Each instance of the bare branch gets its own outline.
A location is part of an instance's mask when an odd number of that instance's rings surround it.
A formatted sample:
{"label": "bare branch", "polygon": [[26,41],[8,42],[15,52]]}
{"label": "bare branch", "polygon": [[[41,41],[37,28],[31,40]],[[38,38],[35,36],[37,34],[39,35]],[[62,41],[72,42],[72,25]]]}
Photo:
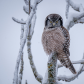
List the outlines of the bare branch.
{"label": "bare branch", "polygon": [[12,18],[13,20],[18,23],[22,24],[26,24],[26,22],[22,20],[19,20],[13,17]]}

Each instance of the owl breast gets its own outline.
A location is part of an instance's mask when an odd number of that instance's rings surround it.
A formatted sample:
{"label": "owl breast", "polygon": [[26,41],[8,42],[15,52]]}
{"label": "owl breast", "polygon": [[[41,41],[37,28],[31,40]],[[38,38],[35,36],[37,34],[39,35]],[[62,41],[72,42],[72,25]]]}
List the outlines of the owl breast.
{"label": "owl breast", "polygon": [[62,50],[63,52],[63,45],[65,42],[65,38],[63,33],[61,29],[58,27],[59,28],[48,29],[44,30],[43,34],[42,35],[42,41],[43,47],[45,52],[49,55],[52,53],[50,52],[55,52],[53,51],[60,53]]}

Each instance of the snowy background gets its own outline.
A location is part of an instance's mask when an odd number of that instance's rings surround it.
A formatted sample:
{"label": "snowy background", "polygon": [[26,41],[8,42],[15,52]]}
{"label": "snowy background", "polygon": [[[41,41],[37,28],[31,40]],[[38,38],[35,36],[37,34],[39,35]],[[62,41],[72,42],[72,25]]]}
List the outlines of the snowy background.
{"label": "snowy background", "polygon": [[[19,49],[20,47],[20,41],[21,25],[17,23],[12,20],[12,17],[14,17],[20,20],[22,19],[26,20],[27,19],[27,15],[23,10],[23,6],[25,5],[24,0],[0,0],[0,84],[12,84],[13,80],[15,67]],[[47,68],[47,63],[48,55],[47,57],[43,49],[41,41],[41,38],[44,27],[44,23],[46,16],[52,13],[56,13],[62,16],[63,18],[64,24],[66,20],[65,15],[66,4],[65,0],[44,0],[38,5],[37,10],[37,14],[36,12],[37,18],[36,23],[34,31],[34,34],[32,40],[32,49],[33,59],[37,69],[38,73],[39,73],[43,76],[44,76]],[[70,58],[72,61],[81,60],[83,55],[84,49],[84,24],[77,24],[71,28],[69,32],[70,32],[70,40],[71,38],[70,47]],[[26,45],[25,44],[24,53],[24,65],[23,80],[23,84],[24,84],[26,79],[28,82],[28,84],[39,84],[39,83],[35,78],[32,72],[29,62],[28,58],[27,49]],[[73,81],[71,82],[64,82],[60,81],[64,84],[84,84],[84,71],[80,76]],[[72,75],[72,74],[69,70],[64,67],[63,67],[58,70],[58,75]],[[73,0],[73,2],[78,4],[81,3],[83,4],[83,8],[84,6],[84,0]],[[77,71],[79,69],[80,65],[77,64],[73,66],[76,68]],[[70,11],[68,12],[76,12],[70,6]]]}

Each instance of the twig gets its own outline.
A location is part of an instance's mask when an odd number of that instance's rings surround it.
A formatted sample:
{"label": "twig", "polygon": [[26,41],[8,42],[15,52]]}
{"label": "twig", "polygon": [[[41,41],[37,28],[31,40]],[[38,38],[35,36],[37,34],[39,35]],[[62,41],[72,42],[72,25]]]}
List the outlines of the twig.
{"label": "twig", "polygon": [[[33,72],[36,79],[37,80],[41,83],[42,83],[43,78],[42,77],[37,71],[35,65],[34,64],[33,57],[31,51],[31,40],[34,30],[34,28],[36,20],[36,14],[33,14],[33,16],[30,24],[29,25],[29,29],[27,39],[27,44],[28,58],[29,58],[31,67]],[[30,10],[30,5],[29,6],[29,15],[31,15],[32,11],[36,12],[35,11],[37,6],[37,2],[40,0],[37,0],[34,5],[33,7],[35,8],[32,8],[32,10]],[[30,4],[30,0],[29,3]],[[27,24],[27,26],[28,26],[28,25]]]}

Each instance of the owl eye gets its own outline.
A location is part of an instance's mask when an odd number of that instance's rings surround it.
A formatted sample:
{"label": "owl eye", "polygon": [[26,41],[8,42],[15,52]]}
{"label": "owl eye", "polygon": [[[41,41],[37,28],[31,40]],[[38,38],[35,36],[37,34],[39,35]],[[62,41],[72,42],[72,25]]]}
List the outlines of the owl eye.
{"label": "owl eye", "polygon": [[58,23],[58,21],[55,22]]}
{"label": "owl eye", "polygon": [[52,21],[49,22],[52,23]]}

